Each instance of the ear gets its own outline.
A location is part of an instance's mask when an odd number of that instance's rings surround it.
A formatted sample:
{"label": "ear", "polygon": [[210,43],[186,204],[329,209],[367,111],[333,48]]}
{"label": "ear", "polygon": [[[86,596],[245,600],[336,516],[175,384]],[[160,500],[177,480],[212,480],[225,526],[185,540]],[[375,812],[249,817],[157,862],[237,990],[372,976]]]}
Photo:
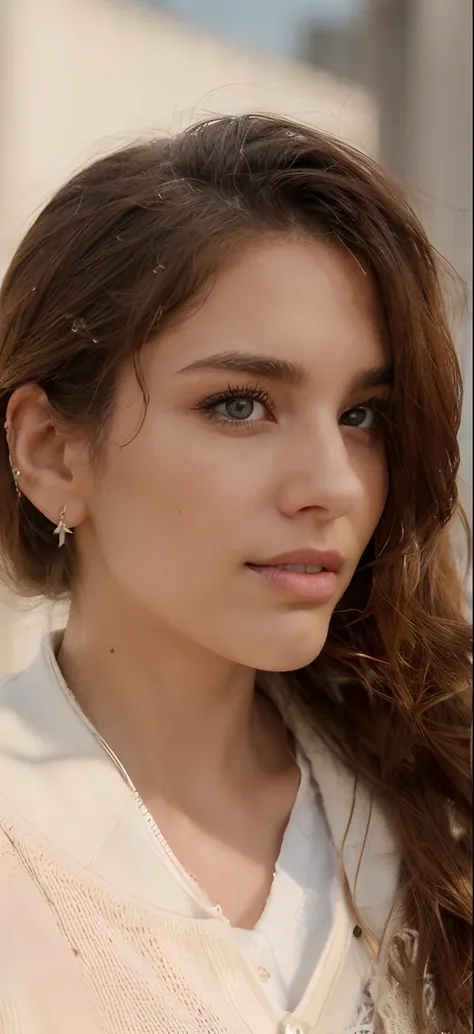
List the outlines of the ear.
{"label": "ear", "polygon": [[37,384],[26,384],[15,391],[9,401],[6,414],[6,430],[12,465],[17,473],[18,488],[25,497],[56,526],[60,512],[66,507],[68,528],[76,527],[86,516],[86,506],[81,498],[79,474],[75,460],[78,450],[77,445],[55,419],[46,394]]}

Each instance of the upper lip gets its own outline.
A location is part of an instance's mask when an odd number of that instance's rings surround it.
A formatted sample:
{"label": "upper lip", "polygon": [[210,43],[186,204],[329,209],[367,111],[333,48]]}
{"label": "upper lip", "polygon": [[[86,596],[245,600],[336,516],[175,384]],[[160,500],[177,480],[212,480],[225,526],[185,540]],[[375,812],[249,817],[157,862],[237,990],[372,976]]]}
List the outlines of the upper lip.
{"label": "upper lip", "polygon": [[342,564],[342,556],[337,550],[329,550],[323,551],[312,549],[299,549],[293,551],[281,554],[259,562],[253,566],[277,566],[290,564],[293,565],[318,566],[332,572],[338,572]]}

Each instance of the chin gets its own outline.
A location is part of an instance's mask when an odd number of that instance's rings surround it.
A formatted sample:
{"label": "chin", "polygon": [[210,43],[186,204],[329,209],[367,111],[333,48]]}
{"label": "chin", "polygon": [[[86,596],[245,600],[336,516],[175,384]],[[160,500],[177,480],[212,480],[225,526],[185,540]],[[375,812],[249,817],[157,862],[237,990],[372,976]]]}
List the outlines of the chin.
{"label": "chin", "polygon": [[317,658],[323,649],[328,635],[329,621],[326,616],[313,614],[308,622],[308,614],[303,621],[276,622],[274,630],[266,628],[261,630],[260,638],[256,640],[257,627],[252,630],[252,640],[247,640],[246,659],[242,658],[241,663],[262,671],[275,672],[287,672],[297,670],[310,664]]}
{"label": "chin", "polygon": [[262,655],[257,663],[253,665],[257,670],[271,672],[291,672],[305,667],[314,662],[323,649],[324,641],[319,647],[315,648],[311,651],[283,651],[277,656],[274,650],[268,656]]}

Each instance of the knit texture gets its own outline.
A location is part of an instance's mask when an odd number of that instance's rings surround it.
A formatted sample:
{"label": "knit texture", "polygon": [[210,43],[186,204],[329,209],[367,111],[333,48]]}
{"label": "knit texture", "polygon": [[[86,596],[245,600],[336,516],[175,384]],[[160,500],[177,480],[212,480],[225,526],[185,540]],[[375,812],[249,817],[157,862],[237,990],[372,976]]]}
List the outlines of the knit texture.
{"label": "knit texture", "polygon": [[[240,960],[230,933],[219,920],[197,923],[140,904],[64,858],[59,858],[54,848],[38,844],[28,831],[5,824],[0,836],[0,923],[0,970],[2,974],[0,998],[0,1034],[247,1034],[263,1032],[257,1009],[254,1027],[249,1027],[241,1011]],[[347,1034],[372,1034],[373,1027],[368,1025],[368,999],[364,996],[356,1027],[351,1026]],[[287,1023],[268,1020],[265,1031],[284,1032]],[[323,1034],[346,1034],[346,1028],[332,1031],[325,1028]]]}
{"label": "knit texture", "polygon": [[[60,1014],[64,1004],[63,1027],[59,1024],[50,1029],[70,1031],[70,1015],[78,997],[88,1002],[95,1031],[105,1034],[156,1034],[163,1031],[171,1034],[231,1034],[242,1029],[213,973],[207,936],[192,924],[182,922],[178,916],[167,916],[114,893],[113,889],[72,866],[59,867],[54,852],[47,853],[32,842],[17,843],[15,848],[6,835],[0,839],[0,870],[2,874],[2,902],[10,898],[9,911],[16,899],[16,923],[19,929],[12,960],[9,946],[2,943],[2,949],[11,959],[2,960],[2,972],[15,978],[13,987],[7,985],[8,997],[3,1006],[4,1031],[29,1030],[28,1005],[23,991],[20,1003],[14,996],[16,979],[25,980],[24,966],[28,971],[26,978],[31,988],[31,1004],[39,1002],[46,1019],[48,1006],[41,989],[42,977],[47,977],[47,986],[51,992],[51,960],[45,952],[53,943],[61,959],[60,971],[54,981],[56,999],[53,1009]],[[31,914],[38,917],[38,932],[44,935],[44,945],[30,943],[36,931],[25,913],[34,893],[42,898],[41,916],[36,901]],[[223,938],[214,937],[216,954],[225,963],[226,946]],[[12,964],[20,962],[17,953],[23,957],[23,965],[14,977]],[[23,924],[30,944],[23,942],[20,928]],[[73,996],[71,1002],[64,993],[65,987]]]}

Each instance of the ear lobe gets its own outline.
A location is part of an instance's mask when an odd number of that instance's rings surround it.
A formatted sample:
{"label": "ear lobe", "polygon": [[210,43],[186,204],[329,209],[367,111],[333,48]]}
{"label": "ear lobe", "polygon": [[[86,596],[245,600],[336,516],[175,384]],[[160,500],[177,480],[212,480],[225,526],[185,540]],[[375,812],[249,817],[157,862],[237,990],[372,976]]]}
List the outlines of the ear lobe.
{"label": "ear lobe", "polygon": [[27,384],[16,390],[10,398],[7,409],[8,441],[12,464],[20,492],[56,526],[60,518],[60,511],[66,506],[68,514],[68,523],[77,524],[84,518],[84,508],[77,498],[74,475],[66,461],[67,436],[54,420],[46,393],[37,384]]}

